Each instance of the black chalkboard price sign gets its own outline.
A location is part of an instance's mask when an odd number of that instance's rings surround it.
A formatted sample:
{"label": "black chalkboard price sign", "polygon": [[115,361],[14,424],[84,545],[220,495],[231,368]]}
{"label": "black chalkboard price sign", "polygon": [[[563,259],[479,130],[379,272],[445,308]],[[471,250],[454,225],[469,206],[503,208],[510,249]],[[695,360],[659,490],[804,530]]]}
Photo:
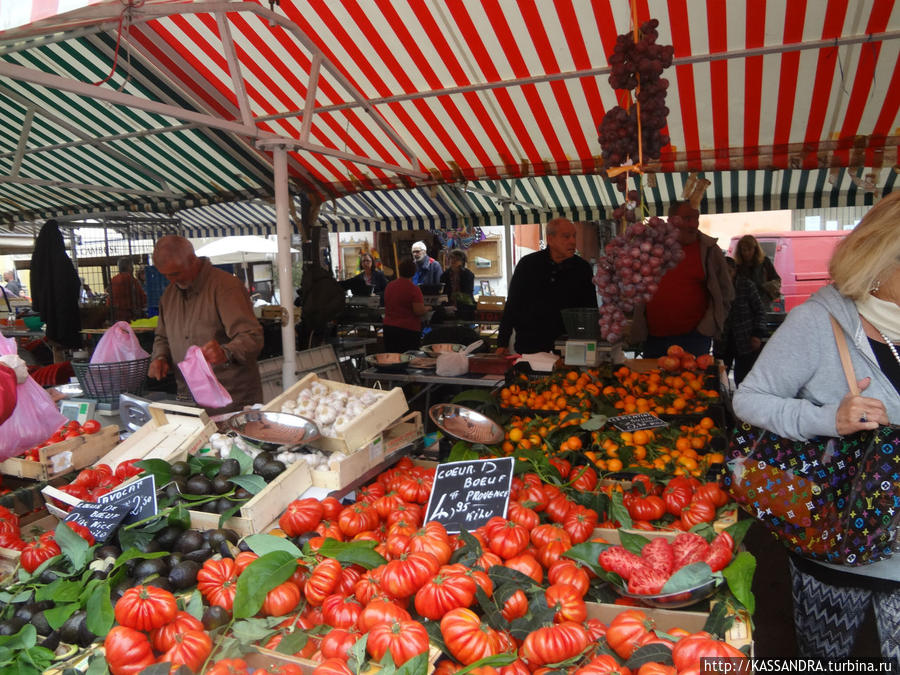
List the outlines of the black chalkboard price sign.
{"label": "black chalkboard price sign", "polygon": [[96,541],[102,543],[108,541],[131,511],[131,505],[126,502],[110,502],[105,504],[82,502],[72,508],[65,518],[65,522],[76,522],[88,528]]}
{"label": "black chalkboard price sign", "polygon": [[426,512],[425,522],[435,520],[443,524],[449,533],[457,533],[478,528],[495,516],[505,517],[508,504],[513,473],[514,459],[510,457],[492,459],[451,462],[437,466],[432,491]]}
{"label": "black chalkboard price sign", "polygon": [[150,475],[127,484],[99,497],[97,502],[82,502],[73,507],[65,519],[67,523],[74,521],[87,527],[98,542],[106,542],[120,525],[139,521],[157,514],[155,482],[154,477]]}
{"label": "black chalkboard price sign", "polygon": [[626,415],[609,418],[608,422],[614,425],[618,430],[631,432],[644,429],[650,429],[667,426],[669,424],[652,413],[639,413],[637,414]]}
{"label": "black chalkboard price sign", "polygon": [[156,495],[155,479],[153,475],[149,475],[135,481],[125,484],[106,494],[98,497],[97,504],[105,504],[117,502],[127,503],[130,508],[123,524],[127,524],[148,518],[156,514],[158,510]]}

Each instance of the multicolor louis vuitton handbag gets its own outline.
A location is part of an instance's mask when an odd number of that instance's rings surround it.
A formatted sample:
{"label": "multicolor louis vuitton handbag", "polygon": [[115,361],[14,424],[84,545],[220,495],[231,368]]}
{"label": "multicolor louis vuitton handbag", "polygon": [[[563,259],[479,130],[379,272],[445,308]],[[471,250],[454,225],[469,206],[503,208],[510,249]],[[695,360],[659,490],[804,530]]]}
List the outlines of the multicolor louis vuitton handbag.
{"label": "multicolor louis vuitton handbag", "polygon": [[[724,479],[725,487],[737,502],[794,552],[802,556],[836,564],[855,566],[869,564],[890,557],[898,545],[895,534],[900,520],[900,427],[890,426],[837,438],[817,438],[801,443],[741,422],[732,438]],[[832,322],[850,392],[859,395],[843,332],[832,317]]]}

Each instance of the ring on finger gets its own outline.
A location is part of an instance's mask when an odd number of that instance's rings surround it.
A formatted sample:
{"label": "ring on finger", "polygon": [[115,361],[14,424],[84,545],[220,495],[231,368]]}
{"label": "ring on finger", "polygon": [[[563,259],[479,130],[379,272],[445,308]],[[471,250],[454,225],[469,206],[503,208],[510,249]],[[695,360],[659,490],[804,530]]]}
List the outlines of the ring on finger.
{"label": "ring on finger", "polygon": [[860,422],[864,423],[868,422],[867,414],[864,410],[860,417]]}

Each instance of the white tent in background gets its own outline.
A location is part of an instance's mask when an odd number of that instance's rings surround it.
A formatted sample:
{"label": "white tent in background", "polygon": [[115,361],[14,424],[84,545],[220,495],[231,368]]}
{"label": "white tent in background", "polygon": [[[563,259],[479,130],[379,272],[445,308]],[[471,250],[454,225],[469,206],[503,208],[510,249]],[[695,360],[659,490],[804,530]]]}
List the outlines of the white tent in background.
{"label": "white tent in background", "polygon": [[[202,246],[194,251],[198,257],[208,257],[213,264],[241,264],[268,261],[274,261],[278,249],[277,242],[261,237],[249,235],[225,237]],[[289,253],[294,254],[299,252],[295,249],[291,248]]]}

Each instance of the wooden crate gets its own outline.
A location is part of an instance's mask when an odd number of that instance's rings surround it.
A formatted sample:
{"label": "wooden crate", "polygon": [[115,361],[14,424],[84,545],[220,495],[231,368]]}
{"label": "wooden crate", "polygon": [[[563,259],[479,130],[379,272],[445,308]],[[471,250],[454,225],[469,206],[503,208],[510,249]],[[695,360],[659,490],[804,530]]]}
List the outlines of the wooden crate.
{"label": "wooden crate", "polygon": [[399,450],[424,437],[424,429],[421,412],[413,411],[402,417],[396,422],[385,429],[360,449],[348,455],[345,459],[338,463],[335,469],[324,471],[312,470],[313,486],[336,491],[346,486]]}
{"label": "wooden crate", "polygon": [[[232,529],[244,536],[265,531],[266,527],[279,518],[290,503],[308,489],[313,483],[308,464],[301,461],[291,465],[260,492],[243,505],[237,514],[225,522],[224,527]],[[191,526],[197,529],[217,529],[220,515],[190,510]]]}
{"label": "wooden crate", "polygon": [[[314,447],[333,452],[339,451],[349,454],[367,445],[380,433],[408,410],[408,405],[401,387],[397,387],[384,393],[380,400],[365,410],[350,426],[341,437],[322,437],[308,444]],[[300,391],[309,388],[316,382],[320,382],[331,390],[345,391],[360,394],[372,391],[372,389],[319,378],[318,374],[310,373],[286,391],[265,405],[263,409],[269,411],[280,411],[284,401],[296,399]]]}
{"label": "wooden crate", "polygon": [[[620,613],[629,609],[638,609],[646,614],[649,618],[653,620],[657,629],[665,631],[678,627],[683,628],[693,633],[702,630],[708,618],[708,613],[701,612],[625,606],[612,604],[587,602],[586,605],[588,618],[598,619],[607,625]],[[752,651],[752,635],[749,619],[746,614],[741,613],[734,616],[735,622],[725,636],[725,640],[731,645],[739,649],[749,644]]]}
{"label": "wooden crate", "polygon": [[153,403],[149,405],[150,420],[128,438],[103,457],[100,462],[108,464],[114,471],[121,462],[134,459],[169,459],[179,454],[183,456],[189,453],[194,453],[208,441],[212,433],[216,432],[216,426],[201,408],[171,404]]}
{"label": "wooden crate", "polygon": [[[268,670],[273,666],[279,666],[287,663],[294,664],[300,667],[304,675],[310,675],[320,663],[310,659],[282,653],[261,647],[256,647],[258,653],[245,655],[244,658],[251,670],[262,668]],[[435,664],[442,652],[435,645],[429,645],[428,664],[426,675],[430,675],[435,670]],[[362,675],[372,675],[377,672],[379,668],[371,668],[362,672]]]}
{"label": "wooden crate", "polygon": [[[49,514],[46,510],[33,514],[33,517],[20,519],[20,529],[22,538],[26,539],[34,537],[49,531],[54,531],[59,521],[57,517]],[[19,561],[21,551],[4,547],[0,547],[0,559],[14,565]]]}
{"label": "wooden crate", "polygon": [[22,457],[12,457],[0,462],[0,473],[27,479],[46,481],[69,472],[93,465],[119,442],[119,427],[115,425],[103,427],[96,434],[84,435],[58,442],[40,449],[38,461],[29,460]]}

